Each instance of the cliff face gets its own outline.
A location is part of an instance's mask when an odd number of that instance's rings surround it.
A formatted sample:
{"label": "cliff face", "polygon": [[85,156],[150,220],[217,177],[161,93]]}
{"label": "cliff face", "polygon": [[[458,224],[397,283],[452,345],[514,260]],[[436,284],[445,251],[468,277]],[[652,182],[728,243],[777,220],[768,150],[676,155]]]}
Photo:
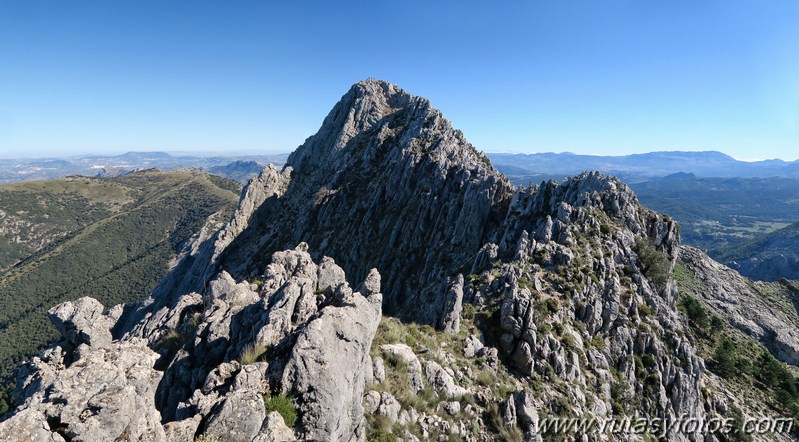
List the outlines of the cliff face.
{"label": "cliff face", "polygon": [[[235,215],[217,231],[210,224],[188,244],[170,274],[144,303],[105,310],[90,299],[52,309],[51,318],[62,332],[62,341],[20,369],[17,392],[18,412],[0,424],[0,434],[24,434],[26,440],[189,440],[201,436],[225,441],[320,440],[447,440],[542,440],[546,435],[538,423],[547,416],[608,418],[640,415],[667,419],[724,415],[728,404],[703,389],[710,378],[683,314],[678,309],[679,293],[671,277],[680,252],[678,226],[667,217],[641,207],[632,191],[619,180],[595,172],[521,189],[514,188],[424,98],[415,97],[384,81],[368,80],[354,85],[326,118],[320,130],[293,153],[283,171],[270,166],[247,185]],[[579,440],[644,440],[642,435],[577,430],[568,435]],[[702,440],[698,432],[675,432],[664,437],[676,441]],[[722,269],[706,266],[706,274],[719,275]],[[705,441],[727,440],[710,434]],[[121,392],[95,396],[92,391]]]}

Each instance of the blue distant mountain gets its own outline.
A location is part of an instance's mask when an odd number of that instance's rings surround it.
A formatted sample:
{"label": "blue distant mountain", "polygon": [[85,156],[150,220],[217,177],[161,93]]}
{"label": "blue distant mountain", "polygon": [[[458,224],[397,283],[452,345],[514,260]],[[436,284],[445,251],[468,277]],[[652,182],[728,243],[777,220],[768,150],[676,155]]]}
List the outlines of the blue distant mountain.
{"label": "blue distant mountain", "polygon": [[109,177],[121,175],[137,170],[150,169],[154,168],[164,170],[183,168],[198,168],[213,174],[237,180],[245,183],[248,179],[257,174],[264,165],[271,163],[279,166],[285,162],[289,154],[261,155],[238,155],[206,156],[188,154],[175,156],[165,152],[128,152],[120,155],[88,155],[60,158],[40,158],[0,159],[0,184],[21,181],[51,179],[74,175]]}
{"label": "blue distant mountain", "polygon": [[717,151],[694,152],[669,151],[619,156],[580,155],[571,153],[537,153],[531,154],[491,153],[487,154],[497,168],[511,176],[532,175],[544,174],[558,176],[574,175],[586,170],[598,170],[632,181],[666,176],[678,173],[691,173],[698,177],[771,177],[775,176],[799,178],[799,161],[789,162],[778,160],[769,160],[753,162],[741,161]]}

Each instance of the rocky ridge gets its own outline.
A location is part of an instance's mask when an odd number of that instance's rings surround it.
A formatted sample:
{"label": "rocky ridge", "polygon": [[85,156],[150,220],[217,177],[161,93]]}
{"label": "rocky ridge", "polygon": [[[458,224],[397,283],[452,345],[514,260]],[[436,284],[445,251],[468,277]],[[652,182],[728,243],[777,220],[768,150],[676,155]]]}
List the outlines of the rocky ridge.
{"label": "rocky ridge", "polygon": [[[544,418],[572,416],[604,419],[638,416],[661,418],[726,416],[736,399],[716,395],[704,387],[718,381],[700,356],[679,304],[680,293],[672,275],[679,258],[693,253],[679,245],[679,228],[673,220],[642,207],[632,191],[619,180],[595,172],[516,190],[423,98],[415,97],[384,81],[368,80],[355,85],[332,110],[319,131],[293,153],[283,171],[270,166],[246,186],[235,215],[217,231],[210,222],[185,248],[170,274],[144,303],[106,309],[89,299],[59,306],[50,312],[63,341],[22,367],[17,385],[17,412],[0,424],[0,434],[23,434],[28,440],[253,441],[294,440],[550,440],[538,426]],[[652,440],[650,435],[574,430],[563,440]],[[674,432],[665,437],[673,441],[726,441],[725,435]],[[757,296],[717,300],[719,307],[737,302],[754,310]],[[707,264],[699,274],[724,280],[724,268]],[[781,324],[791,325],[794,317],[783,317]]]}
{"label": "rocky ridge", "polygon": [[275,254],[267,270],[268,277],[256,290],[248,284],[237,284],[224,272],[212,281],[205,297],[192,292],[181,297],[176,308],[159,310],[149,321],[150,341],[133,336],[112,342],[110,330],[120,312],[119,307],[103,314],[103,307],[89,297],[51,309],[51,318],[63,335],[60,343],[20,369],[17,394],[22,411],[0,425],[0,434],[30,434],[29,440],[135,440],[146,441],[191,440],[200,433],[221,441],[275,440],[275,431],[295,437],[278,416],[266,414],[263,396],[286,394],[295,399],[301,417],[297,437],[312,440],[354,440],[365,431],[361,404],[369,349],[381,315],[380,275],[373,271],[355,293],[345,281],[343,271],[329,258],[316,265],[302,244],[296,249]]}

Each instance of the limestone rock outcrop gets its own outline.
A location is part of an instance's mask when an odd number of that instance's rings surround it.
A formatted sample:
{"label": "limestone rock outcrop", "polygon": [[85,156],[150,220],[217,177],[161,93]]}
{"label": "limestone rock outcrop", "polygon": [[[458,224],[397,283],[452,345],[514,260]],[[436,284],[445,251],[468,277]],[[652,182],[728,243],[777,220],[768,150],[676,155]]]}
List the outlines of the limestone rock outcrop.
{"label": "limestone rock outcrop", "polygon": [[[17,389],[20,411],[0,424],[0,434],[15,434],[16,440],[164,441],[203,434],[221,441],[291,440],[298,436],[310,440],[364,440],[362,400],[367,366],[371,368],[369,350],[381,316],[380,274],[373,270],[361,286],[365,294],[353,291],[346,282],[343,270],[331,259],[323,259],[319,265],[312,260],[304,243],[295,249],[276,253],[258,292],[248,282],[238,282],[224,271],[211,280],[206,298],[190,293],[180,297],[172,310],[165,306],[143,320],[153,337],[150,341],[130,334],[112,342],[110,331],[114,319],[104,314],[104,306],[89,297],[51,309],[51,319],[63,334],[59,344],[21,368]],[[265,410],[265,398],[287,392],[300,416],[296,431]]]}

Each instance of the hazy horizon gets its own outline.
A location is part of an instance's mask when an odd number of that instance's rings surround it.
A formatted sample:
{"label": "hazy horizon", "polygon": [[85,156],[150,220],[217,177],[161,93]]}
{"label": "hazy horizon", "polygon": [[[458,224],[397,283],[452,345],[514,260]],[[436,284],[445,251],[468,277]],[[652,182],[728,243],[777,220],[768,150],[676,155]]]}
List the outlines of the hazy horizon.
{"label": "hazy horizon", "polygon": [[[226,151],[178,150],[165,149],[161,150],[134,150],[114,150],[103,152],[95,152],[87,151],[83,153],[47,155],[16,155],[0,152],[0,159],[6,160],[13,159],[27,159],[36,160],[76,158],[90,156],[107,157],[124,155],[130,153],[138,153],[142,154],[153,153],[165,153],[177,157],[181,156],[206,158],[211,157],[227,157],[269,156],[288,155],[294,150],[284,151],[234,150]],[[523,154],[527,155],[540,154],[567,154],[585,156],[610,157],[622,157],[632,155],[637,155],[657,153],[690,153],[717,152],[733,158],[738,161],[749,162],[756,162],[778,160],[789,162],[799,161],[799,158],[739,158],[720,150],[666,150],[644,151],[626,154],[579,153],[570,151],[547,151],[527,152],[500,150],[484,150],[489,154]]]}
{"label": "hazy horizon", "polygon": [[251,151],[291,152],[318,129],[327,113],[354,82],[370,77],[387,80],[431,101],[476,146],[485,151],[569,151],[581,154],[619,155],[664,150],[698,151],[721,150],[736,158],[791,158],[799,149],[799,60],[793,55],[799,44],[799,3],[786,0],[764,3],[733,1],[643,3],[632,1],[580,3],[529,2],[500,6],[479,2],[330,3],[214,2],[65,2],[46,0],[41,2],[7,1],[0,16],[0,53],[5,61],[0,78],[0,156],[66,156],[88,151],[104,154],[134,150]]}

